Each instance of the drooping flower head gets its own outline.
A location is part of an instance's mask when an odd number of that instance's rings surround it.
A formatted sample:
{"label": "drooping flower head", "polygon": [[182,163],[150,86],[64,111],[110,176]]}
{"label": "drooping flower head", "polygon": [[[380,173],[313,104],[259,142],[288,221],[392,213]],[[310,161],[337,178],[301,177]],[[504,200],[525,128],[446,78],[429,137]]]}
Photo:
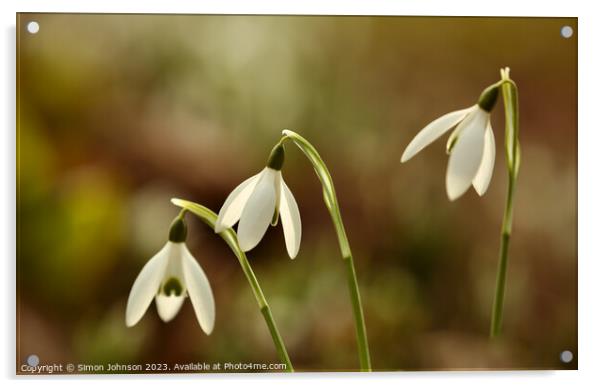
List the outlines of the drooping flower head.
{"label": "drooping flower head", "polygon": [[237,236],[240,247],[245,252],[254,248],[261,240],[265,234],[269,225],[275,226],[280,218],[282,223],[287,251],[290,258],[295,258],[299,250],[301,238],[301,221],[298,206],[292,193],[282,178],[281,170],[284,163],[285,152],[283,144],[277,144],[270,154],[266,167],[259,173],[245,180],[230,193],[220,210],[214,232],[219,233],[238,222]]}
{"label": "drooping flower head", "polygon": [[154,298],[159,316],[165,323],[172,320],[180,310],[186,298],[190,297],[199,325],[206,334],[210,334],[213,330],[215,318],[215,303],[209,282],[201,267],[189,251],[185,243],[187,232],[187,228],[182,215],[174,220],[170,229],[168,241],[161,250],[147,262],[134,282],[128,298],[126,310],[126,325],[130,327],[135,325],[143,316]]}
{"label": "drooping flower head", "polygon": [[446,187],[448,198],[453,201],[466,192],[471,185],[480,196],[484,195],[489,185],[492,176],[495,160],[495,140],[490,121],[490,113],[496,103],[499,91],[499,85],[494,84],[484,90],[477,104],[468,108],[452,112],[440,117],[429,124],[417,134],[406,148],[401,158],[402,163],[406,162],[423,149],[453,128],[455,128],[448,140],[447,151],[450,156],[446,176]]}

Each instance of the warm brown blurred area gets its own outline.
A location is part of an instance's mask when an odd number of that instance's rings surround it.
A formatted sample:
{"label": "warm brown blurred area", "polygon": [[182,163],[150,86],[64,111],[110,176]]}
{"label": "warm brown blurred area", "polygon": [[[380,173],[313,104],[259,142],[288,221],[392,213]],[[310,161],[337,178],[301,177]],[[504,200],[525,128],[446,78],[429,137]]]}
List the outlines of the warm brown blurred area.
{"label": "warm brown blurred area", "polygon": [[[215,233],[189,214],[189,246],[209,277],[216,298],[217,320],[212,336],[202,334],[189,302],[170,324],[161,322],[153,304],[138,326],[125,328],[125,302],[133,282],[146,261],[165,244],[169,223],[178,211],[168,199],[182,196],[217,211],[234,186],[261,170],[282,129],[294,129],[314,144],[331,170],[356,263],[375,370],[408,370],[502,368],[577,368],[577,19],[571,18],[334,17],[143,15],[21,14],[18,20],[18,365],[30,354],[37,354],[42,362],[279,362],[269,334],[235,256]],[[298,149],[288,145],[283,174],[300,207],[304,231],[299,255],[293,262],[287,257],[281,226],[272,229],[248,256],[269,302],[297,371],[334,371],[358,369],[354,330],[344,270],[335,235],[315,174]],[[439,115],[474,104],[482,89],[499,79],[499,69],[508,65],[519,88],[522,157],[510,254],[503,336],[492,344],[488,334],[506,186],[502,103],[492,113],[497,145],[496,169],[487,195],[479,198],[472,190],[453,203],[445,195],[445,140],[439,140],[406,164],[398,162],[404,148],[419,130]],[[564,365],[558,357],[563,350],[571,350],[576,359]],[[38,34],[29,34],[24,26],[33,19],[41,25]],[[565,24],[576,32],[567,40],[559,32]]]}

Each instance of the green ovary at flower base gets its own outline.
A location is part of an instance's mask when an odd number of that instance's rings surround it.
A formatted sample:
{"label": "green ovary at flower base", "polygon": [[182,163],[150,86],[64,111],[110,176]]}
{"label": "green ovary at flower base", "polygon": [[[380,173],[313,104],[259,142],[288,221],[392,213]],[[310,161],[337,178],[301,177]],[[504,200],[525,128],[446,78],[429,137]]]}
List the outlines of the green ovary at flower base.
{"label": "green ovary at flower base", "polygon": [[508,174],[508,189],[502,225],[501,242],[498,268],[491,319],[490,337],[494,337],[500,334],[501,328],[508,256],[508,250],[511,231],[513,202],[520,161],[520,150],[518,138],[518,93],[516,85],[509,77],[509,68],[501,69],[501,80],[485,89],[476,104],[468,108],[446,114],[430,123],[416,135],[403,152],[401,162],[406,162],[427,146],[449,131],[454,129],[447,142],[447,151],[450,155],[446,176],[446,187],[448,198],[453,201],[465,193],[472,186],[481,197],[485,193],[491,180],[495,161],[495,140],[490,121],[490,112],[494,108],[501,88],[505,111],[505,144]]}

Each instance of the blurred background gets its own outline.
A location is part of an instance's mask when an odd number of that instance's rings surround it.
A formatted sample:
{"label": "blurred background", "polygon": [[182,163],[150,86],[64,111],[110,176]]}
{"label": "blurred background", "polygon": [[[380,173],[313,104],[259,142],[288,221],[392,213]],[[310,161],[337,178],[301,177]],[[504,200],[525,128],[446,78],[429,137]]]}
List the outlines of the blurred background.
{"label": "blurred background", "polygon": [[[188,245],[208,275],[216,298],[217,322],[211,337],[202,334],[189,302],[172,322],[165,324],[158,317],[153,303],[138,326],[125,328],[125,305],[131,287],[142,266],[166,241],[169,224],[179,211],[168,202],[171,197],[185,197],[218,211],[227,195],[240,182],[261,170],[282,129],[294,129],[313,143],[331,170],[356,264],[375,370],[492,369],[577,368],[577,157],[577,21],[573,18],[330,17],[149,15],[20,14],[18,18],[18,161],[18,267],[17,364],[36,353],[42,362],[279,362],[271,338],[237,261],[223,241],[190,214]],[[281,227],[270,228],[264,240],[248,256],[265,293],[297,371],[345,371],[358,369],[354,329],[345,275],[333,226],[323,203],[320,185],[308,161],[290,144],[282,173],[299,204],[303,226],[301,250],[294,262],[287,257]],[[474,104],[483,88],[499,79],[499,68],[506,66],[519,87],[522,157],[509,262],[503,336],[492,344],[488,335],[507,179],[503,151],[503,105],[500,101],[491,118],[497,141],[496,167],[488,193],[481,198],[472,190],[452,204],[445,195],[445,139],[437,141],[405,165],[398,163],[403,150],[416,133],[439,115]],[[575,355],[570,364],[561,363],[559,355],[567,349]],[[26,30],[29,21],[38,21],[40,29],[35,35]],[[560,35],[561,27],[569,25],[575,33],[570,39]]]}

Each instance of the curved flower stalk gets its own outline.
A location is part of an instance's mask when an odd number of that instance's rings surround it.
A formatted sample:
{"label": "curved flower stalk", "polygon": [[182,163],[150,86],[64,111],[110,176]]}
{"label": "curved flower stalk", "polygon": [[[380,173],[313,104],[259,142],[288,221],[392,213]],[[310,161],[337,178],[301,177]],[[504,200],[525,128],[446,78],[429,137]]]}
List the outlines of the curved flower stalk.
{"label": "curved flower stalk", "polygon": [[215,319],[215,303],[209,282],[201,267],[189,251],[185,243],[187,231],[183,212],[173,221],[169,235],[169,240],[157,254],[147,262],[134,282],[128,298],[126,310],[126,325],[129,327],[133,326],[142,318],[152,301],[155,300],[158,314],[164,322],[170,322],[180,310],[186,297],[190,297],[198,322],[204,332],[209,335],[213,330]]}
{"label": "curved flower stalk", "polygon": [[[269,330],[278,353],[282,362],[286,364],[288,372],[293,372],[294,370],[287,351],[274,319],[270,308],[257,279],[244,252],[239,245],[237,235],[231,227],[220,230],[219,234],[236,256],[252,290]],[[198,217],[206,224],[214,230],[217,224],[218,216],[208,208],[196,203],[182,199],[173,198],[171,202],[175,205],[183,209],[192,213]]]}
{"label": "curved flower stalk", "polygon": [[284,234],[287,251],[290,258],[294,260],[299,250],[302,230],[299,209],[291,191],[283,180],[281,171],[284,161],[284,147],[279,143],[272,151],[268,160],[267,165],[261,172],[245,180],[230,193],[220,210],[218,218],[215,224],[215,232],[219,233],[239,222],[237,233],[239,245],[244,252],[251,250],[259,243],[265,234],[269,225],[276,225],[280,215]]}
{"label": "curved flower stalk", "polygon": [[355,324],[360,365],[361,371],[371,371],[371,361],[364,317],[357,278],[350,246],[346,234],[339,207],[333,182],[330,174],[324,162],[315,148],[310,142],[295,132],[286,129],[282,131],[282,137],[277,146],[282,144],[287,140],[292,140],[302,151],[311,163],[322,185],[324,201],[329,212],[335,228],[343,260],[346,265],[348,283]]}
{"label": "curved flower stalk", "polygon": [[477,104],[468,108],[449,113],[433,121],[418,133],[406,148],[401,157],[401,163],[406,162],[427,146],[452,129],[454,129],[447,142],[447,151],[450,155],[446,176],[446,189],[448,198],[452,201],[460,197],[472,186],[480,196],[484,195],[490,183],[495,162],[495,140],[490,122],[490,112],[494,107],[501,89],[503,96],[506,122],[505,135],[505,144],[508,174],[509,178],[506,203],[502,225],[500,255],[492,313],[490,334],[493,338],[501,332],[501,326],[509,242],[511,232],[513,200],[520,162],[520,150],[518,138],[518,93],[516,85],[509,77],[509,68],[503,68],[501,72],[501,80],[485,89],[482,93]]}
{"label": "curved flower stalk", "polygon": [[521,156],[519,140],[519,129],[518,116],[519,112],[518,101],[518,89],[515,83],[511,80],[509,75],[510,69],[506,68],[501,70],[501,86],[503,97],[505,112],[505,145],[508,179],[507,193],[501,233],[501,240],[494,298],[491,318],[490,335],[492,338],[498,336],[501,332],[507,268],[509,245],[512,227],[514,196],[520,164]]}

